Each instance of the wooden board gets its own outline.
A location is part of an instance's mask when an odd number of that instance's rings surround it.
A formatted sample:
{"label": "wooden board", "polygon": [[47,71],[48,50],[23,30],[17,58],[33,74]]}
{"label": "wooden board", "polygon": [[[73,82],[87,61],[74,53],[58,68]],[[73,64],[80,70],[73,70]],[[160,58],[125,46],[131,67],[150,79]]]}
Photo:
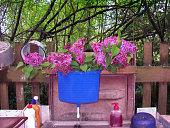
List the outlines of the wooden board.
{"label": "wooden board", "polygon": [[[135,73],[136,75],[136,82],[170,82],[170,67],[166,66],[147,66],[149,67],[141,66],[129,66],[123,69],[118,70],[118,72],[116,74],[131,74]],[[7,70],[0,71],[0,82],[30,82],[30,81],[26,79],[20,68],[16,70],[16,68],[14,67],[12,67]],[[40,72],[38,74],[31,82],[46,82],[46,76]],[[109,72],[104,70],[104,71],[101,72],[101,74],[114,74],[114,73]]]}
{"label": "wooden board", "polygon": [[[158,112],[161,114],[166,114],[167,108],[167,85],[166,81],[162,81],[159,86],[159,95],[158,99],[159,97],[158,104]],[[163,66],[168,66],[168,52],[169,46],[168,48],[168,44],[167,42],[165,43],[161,43],[160,46],[160,64]],[[170,77],[170,75],[166,76],[169,77]]]}
{"label": "wooden board", "polygon": [[[123,114],[123,118],[125,119],[129,119],[133,116],[135,107],[134,99],[135,95],[135,79],[134,74],[130,75],[115,75],[111,74],[111,75],[102,74],[100,78],[99,100],[98,102],[86,104],[81,104],[80,107],[81,120],[83,121],[102,120],[109,120],[110,114],[110,113],[113,109],[113,107],[112,103],[116,102],[119,103],[119,107],[121,110]],[[74,120],[74,121],[78,120],[76,117],[77,108],[76,104],[67,103],[63,102],[60,101],[58,95],[58,86],[57,78],[55,75],[52,80],[52,84],[51,84],[49,89],[50,93],[50,110],[51,120],[65,121],[69,121]]]}
{"label": "wooden board", "polygon": [[24,92],[24,87],[23,83],[19,82],[17,82],[16,85],[16,98],[17,108],[18,110],[22,110],[25,106]]}
{"label": "wooden board", "polygon": [[8,87],[7,83],[3,82],[1,83],[0,84],[0,89],[1,87],[0,91],[1,90],[0,94],[1,100],[1,109],[9,109],[8,98]]}

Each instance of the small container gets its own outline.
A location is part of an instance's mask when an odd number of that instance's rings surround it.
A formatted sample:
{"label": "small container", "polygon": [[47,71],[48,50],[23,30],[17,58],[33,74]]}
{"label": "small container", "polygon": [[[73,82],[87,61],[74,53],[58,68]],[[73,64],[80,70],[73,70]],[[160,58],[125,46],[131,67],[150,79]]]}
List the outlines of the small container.
{"label": "small container", "polygon": [[28,117],[28,118],[26,122],[26,128],[35,128],[35,110],[33,109],[31,104],[28,104],[27,107],[24,112],[24,116]]}
{"label": "small container", "polygon": [[36,124],[37,128],[40,128],[41,124],[40,116],[39,111],[40,113],[40,107],[36,104],[36,100],[34,99],[32,99],[31,104],[32,104],[32,108],[35,110],[35,114]]}
{"label": "small container", "polygon": [[140,112],[136,114],[135,114],[132,119],[131,122],[131,128],[156,128],[156,121],[154,117],[150,114],[145,112]]}
{"label": "small container", "polygon": [[115,110],[111,111],[110,118],[110,126],[113,127],[122,127],[122,121],[123,123],[122,118],[122,113],[120,109],[119,111],[118,103],[112,103],[113,106],[114,104],[114,109]]}

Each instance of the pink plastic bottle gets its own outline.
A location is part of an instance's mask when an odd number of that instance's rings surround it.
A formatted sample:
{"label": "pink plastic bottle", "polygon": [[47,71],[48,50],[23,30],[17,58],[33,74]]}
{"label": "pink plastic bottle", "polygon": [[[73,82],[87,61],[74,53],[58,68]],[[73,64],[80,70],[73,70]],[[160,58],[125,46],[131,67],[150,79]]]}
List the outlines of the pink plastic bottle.
{"label": "pink plastic bottle", "polygon": [[112,105],[116,105],[114,106],[114,110],[112,112],[111,110],[110,119],[110,126],[113,127],[122,127],[122,112],[119,110],[118,103],[112,103]]}

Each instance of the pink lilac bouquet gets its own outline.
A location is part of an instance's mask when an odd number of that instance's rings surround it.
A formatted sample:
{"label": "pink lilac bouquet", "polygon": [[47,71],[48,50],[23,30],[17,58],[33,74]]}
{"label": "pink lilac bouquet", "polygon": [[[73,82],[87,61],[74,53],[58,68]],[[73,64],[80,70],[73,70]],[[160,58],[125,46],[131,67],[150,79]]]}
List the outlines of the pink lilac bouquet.
{"label": "pink lilac bouquet", "polygon": [[130,60],[131,59],[130,54],[135,53],[137,50],[136,46],[128,41],[121,39],[120,36],[116,37],[111,36],[104,39],[104,42],[96,42],[92,43],[91,47],[94,52],[92,54],[83,52],[86,39],[80,39],[75,43],[72,46],[71,43],[67,43],[61,51],[48,56],[44,59],[37,53],[26,53],[25,56],[24,62],[20,62],[17,67],[18,68],[24,65],[24,63],[28,65],[21,70],[25,73],[25,77],[32,79],[37,73],[39,68],[42,72],[44,67],[49,68],[50,68],[52,73],[61,72],[65,73],[66,74],[71,71],[87,71],[104,70],[102,69],[107,70],[115,73],[117,68],[123,68],[127,66]]}

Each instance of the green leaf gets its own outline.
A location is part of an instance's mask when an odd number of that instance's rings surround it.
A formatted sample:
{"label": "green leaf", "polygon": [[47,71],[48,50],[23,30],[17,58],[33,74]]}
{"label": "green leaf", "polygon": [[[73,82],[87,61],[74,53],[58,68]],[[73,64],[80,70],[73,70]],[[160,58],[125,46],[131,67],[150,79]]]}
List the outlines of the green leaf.
{"label": "green leaf", "polygon": [[68,52],[68,49],[59,49],[58,53],[59,52]]}
{"label": "green leaf", "polygon": [[44,67],[40,65],[40,66],[37,67],[42,70],[43,68]]}
{"label": "green leaf", "polygon": [[119,62],[117,66],[118,68],[119,70],[122,65],[121,62],[120,64]]}
{"label": "green leaf", "polygon": [[42,66],[49,66],[51,64],[49,62],[45,62],[40,65]]}
{"label": "green leaf", "polygon": [[50,67],[51,68],[55,68],[55,65],[57,64],[53,63]]}
{"label": "green leaf", "polygon": [[88,56],[85,56],[84,62],[91,62],[94,58],[94,56],[90,55],[86,55]]}
{"label": "green leaf", "polygon": [[106,61],[106,68],[110,65],[111,61],[111,58],[108,54]]}
{"label": "green leaf", "polygon": [[103,45],[103,52],[106,53],[107,51],[106,52],[106,47],[107,46]]}
{"label": "green leaf", "polygon": [[20,66],[21,67],[25,64],[23,62],[19,62],[16,68],[17,70]]}
{"label": "green leaf", "polygon": [[47,72],[45,70],[41,70],[42,74],[45,74]]}
{"label": "green leaf", "polygon": [[132,57],[128,56],[127,62],[129,65],[129,63],[131,59],[131,58]]}
{"label": "green leaf", "polygon": [[91,68],[88,68],[87,72],[88,71],[92,71]]}
{"label": "green leaf", "polygon": [[115,64],[111,64],[111,72],[116,73],[116,68]]}
{"label": "green leaf", "polygon": [[71,61],[71,64],[69,65],[78,66],[79,66],[78,62],[76,61]]}
{"label": "green leaf", "polygon": [[110,65],[107,67],[106,68],[107,71],[111,71],[111,67]]}
{"label": "green leaf", "polygon": [[112,52],[111,51],[110,44],[109,42],[108,47],[106,51],[108,53]]}
{"label": "green leaf", "polygon": [[115,43],[112,47],[112,59],[116,54],[117,56],[120,52],[120,49],[118,48],[116,44]]}
{"label": "green leaf", "polygon": [[24,73],[27,79],[28,77],[29,79],[31,71],[33,70],[33,66],[32,65],[29,65],[25,66],[22,70],[23,74]]}
{"label": "green leaf", "polygon": [[38,71],[37,69],[33,69],[30,74],[29,78],[31,79],[35,77],[37,75]]}
{"label": "green leaf", "polygon": [[84,65],[80,65],[80,68],[81,70],[86,72],[88,67],[85,63]]}
{"label": "green leaf", "polygon": [[120,41],[121,33],[119,28],[118,33],[118,37],[117,42],[118,44],[117,46],[119,49],[122,43],[122,41]]}

